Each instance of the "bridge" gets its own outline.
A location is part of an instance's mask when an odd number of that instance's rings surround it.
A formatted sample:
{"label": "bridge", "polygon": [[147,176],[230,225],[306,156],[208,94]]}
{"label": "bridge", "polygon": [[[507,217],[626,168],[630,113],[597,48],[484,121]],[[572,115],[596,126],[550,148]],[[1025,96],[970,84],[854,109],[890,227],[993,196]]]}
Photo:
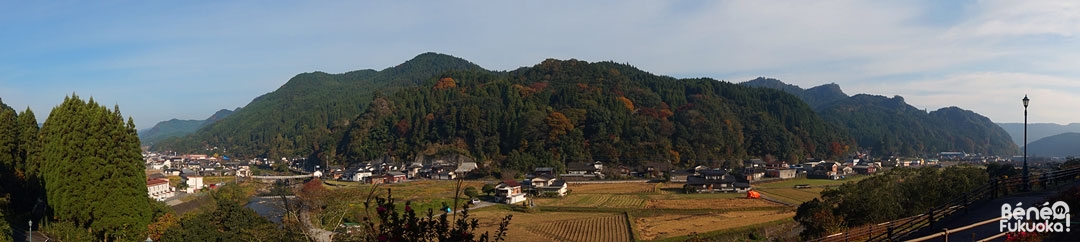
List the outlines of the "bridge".
{"label": "bridge", "polygon": [[[1053,195],[1056,190],[1077,186],[1076,180],[1080,177],[1080,167],[1049,172],[1039,176],[1033,176],[1026,182],[1020,177],[1005,179],[996,179],[962,195],[925,213],[882,223],[864,225],[850,228],[843,232],[812,240],[816,242],[827,241],[831,242],[846,241],[898,241],[902,240],[919,241],[946,241],[950,240],[983,241],[1000,239],[1006,234],[1000,232],[996,221],[1000,221],[1000,205],[1006,203],[1014,204],[1021,202],[1026,205],[1038,204],[1048,196]],[[1011,191],[1019,191],[1026,187],[1033,192],[1008,194]]]}

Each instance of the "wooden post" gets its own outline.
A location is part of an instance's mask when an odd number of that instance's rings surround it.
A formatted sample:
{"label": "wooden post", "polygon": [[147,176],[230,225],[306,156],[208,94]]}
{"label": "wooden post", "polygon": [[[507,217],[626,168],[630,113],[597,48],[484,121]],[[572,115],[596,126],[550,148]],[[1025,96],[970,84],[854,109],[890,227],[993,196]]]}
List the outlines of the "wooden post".
{"label": "wooden post", "polygon": [[930,210],[928,213],[928,227],[929,229],[933,229],[934,221],[934,210]]}
{"label": "wooden post", "polygon": [[893,232],[894,228],[890,225],[887,229],[887,236],[888,234],[887,240],[889,241],[893,241]]}

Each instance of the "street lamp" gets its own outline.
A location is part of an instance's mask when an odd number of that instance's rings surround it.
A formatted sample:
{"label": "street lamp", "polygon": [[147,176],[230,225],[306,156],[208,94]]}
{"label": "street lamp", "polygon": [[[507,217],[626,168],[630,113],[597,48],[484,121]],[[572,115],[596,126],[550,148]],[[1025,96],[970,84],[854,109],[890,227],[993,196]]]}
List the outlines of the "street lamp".
{"label": "street lamp", "polygon": [[1027,147],[1028,143],[1027,142],[1027,108],[1028,108],[1030,99],[1026,95],[1022,100],[1024,108],[1024,147],[1023,174],[1024,190],[1028,192],[1030,188],[1029,181],[1029,175]]}
{"label": "street lamp", "polygon": [[28,235],[29,241],[33,241],[32,238],[32,220],[28,220],[29,227],[29,231]]}

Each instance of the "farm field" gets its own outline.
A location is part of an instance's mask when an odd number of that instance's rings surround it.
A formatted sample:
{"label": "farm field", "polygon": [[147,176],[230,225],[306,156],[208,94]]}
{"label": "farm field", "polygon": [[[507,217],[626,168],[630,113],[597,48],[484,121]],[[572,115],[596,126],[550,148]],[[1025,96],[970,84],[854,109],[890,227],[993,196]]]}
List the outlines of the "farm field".
{"label": "farm field", "polygon": [[[509,214],[513,215],[507,236],[507,241],[615,241],[673,239],[693,233],[704,233],[739,228],[758,226],[791,219],[794,215],[793,208],[762,199],[746,199],[744,193],[683,194],[681,183],[658,183],[630,182],[626,183],[607,183],[569,184],[570,194],[561,198],[528,198],[539,208],[527,213],[517,205],[497,205],[470,211],[470,217],[477,218],[480,226],[477,232],[494,232],[498,227],[499,220]],[[452,202],[456,182],[446,181],[420,180],[403,183],[378,185],[377,193],[383,197],[390,188],[397,201],[412,201],[416,207],[434,206],[442,202]],[[777,193],[768,195],[784,201],[795,201],[815,197],[822,188],[794,189],[785,183],[805,184],[806,181],[780,181],[766,189]],[[332,189],[347,189],[367,192],[371,185],[341,184],[327,183],[334,185]],[[466,181],[463,186],[481,188],[487,181]]]}
{"label": "farm field", "polygon": [[573,193],[593,193],[616,194],[628,194],[651,193],[655,193],[657,190],[661,183],[631,182],[626,183],[600,183],[578,184],[569,184]]}
{"label": "farm field", "polygon": [[626,218],[623,214],[613,213],[558,212],[523,213],[510,211],[503,209],[482,209],[471,213],[471,217],[478,218],[479,226],[478,233],[486,232],[493,233],[497,230],[500,219],[508,213],[514,214],[508,229],[506,241],[604,241],[631,241],[631,236]]}
{"label": "farm field", "polygon": [[[774,199],[795,205],[820,197],[820,193],[828,187],[838,186],[850,182],[856,182],[869,176],[856,176],[840,180],[814,179],[799,178],[763,184],[754,186],[754,190],[758,191],[768,198]],[[810,185],[810,188],[801,188],[803,189],[794,188],[795,185],[805,185]]]}
{"label": "farm field", "polygon": [[700,214],[669,214],[656,216],[636,218],[634,222],[636,226],[640,231],[640,239],[645,240],[653,240],[686,235],[693,233],[702,233],[764,223],[779,220],[792,218],[795,212],[775,211],[739,211],[737,212],[731,212]]}

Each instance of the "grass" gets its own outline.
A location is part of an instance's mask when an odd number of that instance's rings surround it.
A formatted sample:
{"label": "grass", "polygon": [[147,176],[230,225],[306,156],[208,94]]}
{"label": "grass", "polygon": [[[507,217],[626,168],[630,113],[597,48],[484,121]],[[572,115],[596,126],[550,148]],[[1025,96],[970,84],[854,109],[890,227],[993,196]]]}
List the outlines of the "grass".
{"label": "grass", "polygon": [[756,189],[761,188],[792,188],[796,185],[804,184],[808,184],[814,187],[837,186],[849,182],[856,182],[870,176],[857,175],[859,176],[850,176],[847,178],[839,180],[819,179],[808,179],[804,177],[797,178],[761,184],[752,186]]}
{"label": "grass", "polygon": [[[870,176],[860,176],[859,175],[840,180],[818,179],[797,178],[763,184],[754,186],[754,190],[761,192],[766,197],[797,205],[820,197],[820,193],[829,187],[835,187],[850,182],[857,182]],[[797,185],[810,185],[810,188],[805,188],[799,189],[793,187]]]}

